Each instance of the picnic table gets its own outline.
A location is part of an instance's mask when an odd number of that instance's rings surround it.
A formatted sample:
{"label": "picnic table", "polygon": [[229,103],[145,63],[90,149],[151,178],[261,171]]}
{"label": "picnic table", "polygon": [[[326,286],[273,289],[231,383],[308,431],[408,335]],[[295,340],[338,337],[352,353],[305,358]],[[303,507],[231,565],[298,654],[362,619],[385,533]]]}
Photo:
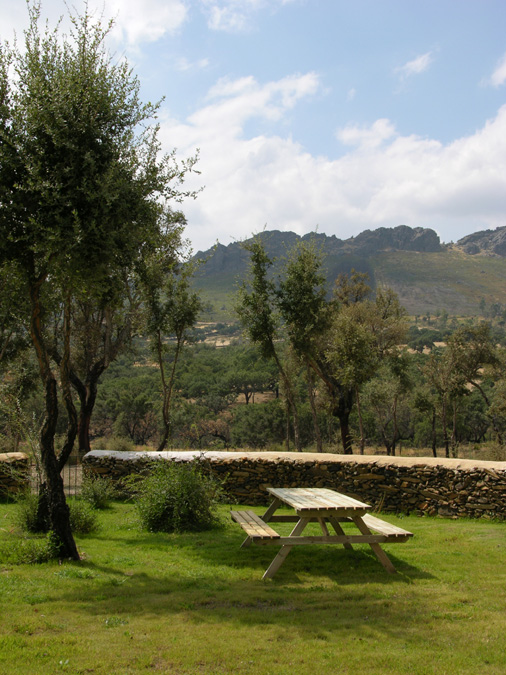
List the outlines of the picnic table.
{"label": "picnic table", "polygon": [[[274,499],[261,517],[252,510],[231,511],[231,518],[238,523],[248,535],[241,546],[246,547],[252,544],[282,546],[262,577],[271,579],[283,563],[293,546],[317,544],[339,544],[350,550],[354,544],[369,544],[379,561],[389,573],[396,573],[395,567],[381,547],[382,543],[401,543],[407,541],[413,534],[401,528],[386,522],[370,514],[372,506],[328,488],[275,488],[271,487],[266,489]],[[276,522],[294,522],[295,526],[288,536],[281,535],[268,524]],[[304,530],[311,521],[319,523],[321,535],[301,536]],[[340,523],[354,523],[359,533],[347,534]],[[279,507],[286,504],[295,510],[294,514],[275,514]],[[335,535],[329,529],[329,524],[333,528]]]}

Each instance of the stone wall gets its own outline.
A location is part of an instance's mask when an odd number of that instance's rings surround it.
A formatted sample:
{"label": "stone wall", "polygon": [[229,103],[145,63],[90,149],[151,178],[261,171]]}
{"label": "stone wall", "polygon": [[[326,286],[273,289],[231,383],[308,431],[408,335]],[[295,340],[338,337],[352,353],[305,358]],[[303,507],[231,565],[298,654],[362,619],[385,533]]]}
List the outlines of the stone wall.
{"label": "stone wall", "polygon": [[456,517],[480,517],[506,519],[506,462],[492,462],[450,459],[417,458],[301,453],[237,452],[130,452],[92,451],[83,457],[83,466],[86,474],[108,476],[121,484],[121,480],[130,474],[147,472],[154,461],[191,461],[197,458],[205,468],[220,478],[230,499],[241,504],[263,504],[268,501],[267,486],[288,487],[329,487],[371,504],[376,510]]}
{"label": "stone wall", "polygon": [[5,498],[15,494],[20,491],[26,489],[29,485],[29,458],[25,453],[19,452],[12,452],[10,453],[0,453],[0,498]]}

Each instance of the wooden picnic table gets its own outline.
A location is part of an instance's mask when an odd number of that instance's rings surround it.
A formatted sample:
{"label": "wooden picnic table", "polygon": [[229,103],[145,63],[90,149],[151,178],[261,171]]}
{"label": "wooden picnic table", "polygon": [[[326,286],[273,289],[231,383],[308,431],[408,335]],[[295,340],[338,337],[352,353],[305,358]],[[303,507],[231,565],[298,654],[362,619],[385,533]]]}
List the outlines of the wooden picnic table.
{"label": "wooden picnic table", "polygon": [[[253,543],[259,545],[277,545],[281,548],[262,577],[272,578],[284,561],[294,545],[324,544],[339,544],[350,550],[354,544],[369,544],[379,561],[389,573],[396,573],[395,567],[381,547],[382,543],[401,543],[407,541],[413,534],[367,513],[373,508],[367,504],[333,490],[325,488],[266,488],[274,499],[261,517],[253,511],[231,511],[231,516],[243,529],[248,536],[241,546],[246,547]],[[268,524],[275,522],[294,522],[295,526],[289,536],[282,536]],[[310,522],[318,522],[322,535],[301,536],[303,531]],[[345,534],[341,523],[354,523],[360,534]],[[275,513],[282,505],[289,505],[296,513],[288,515]],[[330,524],[336,533],[333,535],[329,529]]]}

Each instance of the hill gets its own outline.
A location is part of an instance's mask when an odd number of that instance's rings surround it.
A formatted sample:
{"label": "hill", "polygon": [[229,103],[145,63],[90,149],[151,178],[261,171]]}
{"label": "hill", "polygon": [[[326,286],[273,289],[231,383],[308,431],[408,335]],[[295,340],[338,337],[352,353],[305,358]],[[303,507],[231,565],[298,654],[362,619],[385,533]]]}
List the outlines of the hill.
{"label": "hill", "polygon": [[[301,237],[291,232],[269,231],[260,234],[269,256],[275,260],[273,274],[278,271],[283,258],[298,241],[314,241],[325,252],[325,267],[330,287],[339,273],[354,270],[368,273],[372,287],[379,285],[392,288],[399,296],[401,302],[412,316],[446,310],[451,315],[476,315],[480,313],[480,305],[498,303],[506,308],[506,227],[474,233],[453,244],[442,245],[437,233],[430,229],[402,226],[364,231],[355,237],[345,240],[323,234],[313,233]],[[238,284],[247,274],[249,255],[240,242],[226,246],[219,244],[209,251],[197,253],[194,258],[207,261],[201,267],[195,283],[208,303],[213,305],[215,317],[221,320],[233,317],[233,300]]]}

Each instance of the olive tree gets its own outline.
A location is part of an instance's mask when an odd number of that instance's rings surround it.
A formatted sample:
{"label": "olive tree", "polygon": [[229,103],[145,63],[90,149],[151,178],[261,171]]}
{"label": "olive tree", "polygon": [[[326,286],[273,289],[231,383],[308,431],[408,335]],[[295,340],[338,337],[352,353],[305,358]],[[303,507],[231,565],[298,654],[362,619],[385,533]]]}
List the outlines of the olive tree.
{"label": "olive tree", "polygon": [[[58,542],[60,555],[76,559],[80,558],[72,535],[60,472],[72,449],[77,432],[78,418],[72,395],[72,311],[77,299],[114,296],[123,285],[126,274],[155,242],[166,222],[164,215],[169,202],[180,195],[178,188],[191,163],[178,168],[173,155],[161,158],[156,125],[151,124],[158,105],[144,104],[139,99],[139,83],[126,62],[114,63],[103,44],[110,27],[91,20],[87,12],[80,16],[73,15],[70,35],[62,35],[60,29],[40,29],[40,4],[29,5],[29,23],[22,50],[5,44],[0,47],[0,265],[14,265],[28,304],[27,324],[37,360],[45,401],[45,417],[40,434],[40,451],[45,480],[48,524]],[[51,358],[50,316],[57,309],[61,315],[61,356],[57,369]],[[58,456],[54,444],[60,396],[68,418],[66,439]]]}

